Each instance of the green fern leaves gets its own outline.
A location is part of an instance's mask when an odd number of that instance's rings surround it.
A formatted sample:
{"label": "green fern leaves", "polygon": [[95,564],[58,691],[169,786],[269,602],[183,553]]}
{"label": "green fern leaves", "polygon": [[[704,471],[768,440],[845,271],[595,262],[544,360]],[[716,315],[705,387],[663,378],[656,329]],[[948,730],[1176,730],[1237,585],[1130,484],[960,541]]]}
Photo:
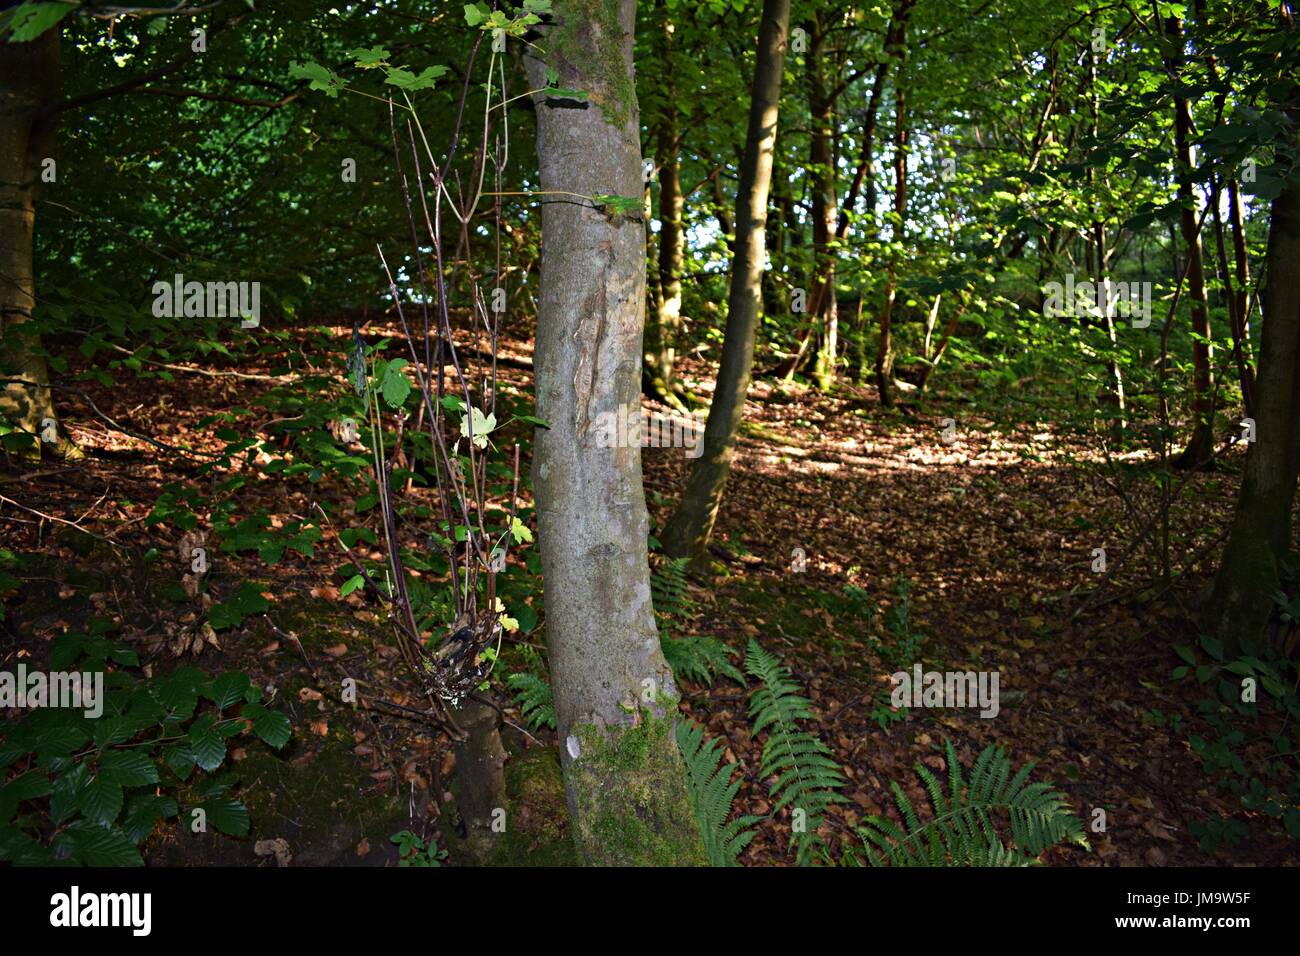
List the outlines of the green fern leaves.
{"label": "green fern leaves", "polygon": [[728,822],[733,800],[740,786],[740,779],[732,780],[736,764],[726,764],[719,767],[724,749],[717,739],[705,740],[703,727],[682,719],[677,725],[675,736],[688,770],[688,786],[710,864],[714,866],[736,866],[739,854],[753,839],[756,833],[752,826],[763,818],[746,814]]}
{"label": "green fern leaves", "polygon": [[[871,816],[859,831],[867,860],[874,866],[1020,866],[1033,864],[1047,848],[1066,841],[1088,847],[1081,822],[1070,811],[1066,798],[1047,783],[1027,783],[1034,766],[1031,761],[1013,775],[1011,761],[1004,749],[990,744],[978,755],[967,780],[950,740],[944,742],[949,788],[924,764],[914,766],[929,796],[933,817],[923,824],[916,809],[896,781],[891,784],[897,808],[906,828],[879,816]],[[1014,848],[1005,845],[994,820],[1008,821]],[[846,862],[858,863],[856,854],[846,854]]]}
{"label": "green fern leaves", "polygon": [[720,640],[709,636],[689,636],[678,638],[671,637],[664,631],[661,635],[661,647],[665,658],[679,683],[684,679],[712,686],[716,674],[727,676],[743,686],[745,682],[743,675],[732,663],[730,659],[736,652]]}
{"label": "green fern leaves", "polygon": [[745,670],[762,683],[750,695],[750,713],[754,736],[767,731],[759,771],[761,777],[775,777],[771,792],[776,801],[773,812],[789,806],[792,814],[792,844],[796,849],[798,864],[807,864],[824,845],[816,833],[829,805],[846,801],[839,791],[846,782],[829,750],[815,734],[798,729],[800,721],[814,719],[810,702],[798,692],[802,689],[779,662],[751,640],[745,662]]}
{"label": "green fern leaves", "polygon": [[736,651],[717,638],[709,636],[671,636],[674,624],[688,618],[694,613],[695,605],[689,594],[686,578],[688,559],[665,559],[659,561],[651,577],[652,598],[663,654],[678,683],[688,680],[710,686],[718,674],[731,678],[743,686],[745,682],[743,674],[730,662]]}
{"label": "green fern leaves", "polygon": [[556,730],[556,717],[552,689],[547,679],[545,665],[539,653],[525,645],[523,651],[529,670],[508,675],[506,681],[520,707],[520,715],[528,725],[535,729],[545,726]]}

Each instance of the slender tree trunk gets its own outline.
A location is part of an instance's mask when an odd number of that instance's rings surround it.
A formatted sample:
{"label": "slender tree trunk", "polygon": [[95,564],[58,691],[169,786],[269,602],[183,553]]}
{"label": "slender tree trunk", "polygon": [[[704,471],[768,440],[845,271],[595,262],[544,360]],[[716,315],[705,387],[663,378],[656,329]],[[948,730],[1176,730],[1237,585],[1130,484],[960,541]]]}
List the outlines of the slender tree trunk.
{"label": "slender tree trunk", "polygon": [[810,318],[817,330],[818,346],[814,360],[813,377],[819,389],[826,391],[834,386],[838,345],[838,319],[835,289],[835,254],[832,242],[836,235],[838,217],[833,136],[834,132],[834,101],[828,88],[826,37],[819,18],[815,15],[808,23],[809,49],[805,58],[811,125],[808,170],[811,182],[814,267],[814,277],[809,291],[813,309]]}
{"label": "slender tree trunk", "polygon": [[902,54],[900,52],[899,84],[895,91],[896,119],[894,142],[894,160],[895,182],[894,211],[897,217],[893,227],[892,246],[886,273],[885,295],[879,322],[879,336],[875,366],[875,376],[881,405],[888,408],[895,405],[894,382],[894,353],[892,341],[893,312],[897,294],[898,248],[903,239],[906,210],[907,180],[907,132],[905,91],[902,87]]}
{"label": "slender tree trunk", "polygon": [[[1180,223],[1183,242],[1190,261],[1187,271],[1188,294],[1192,316],[1193,348],[1193,433],[1186,447],[1175,461],[1179,467],[1196,467],[1212,457],[1214,449],[1213,424],[1213,382],[1209,316],[1193,186],[1194,157],[1191,145],[1191,120],[1190,103],[1186,97],[1175,96],[1175,135],[1178,170],[1178,194],[1182,207]],[[1166,25],[1167,32],[1181,48],[1183,33],[1181,20],[1171,16]],[[1181,52],[1171,58],[1171,68],[1176,75],[1181,75],[1183,59]]]}
{"label": "slender tree trunk", "polygon": [[62,457],[81,457],[81,452],[58,425],[39,335],[27,328],[36,306],[33,248],[36,200],[47,159],[53,159],[54,122],[48,108],[55,98],[59,74],[60,28],[53,28],[32,42],[20,43],[0,42],[0,379],[6,379],[0,398],[0,414],[31,435],[30,454],[37,457],[43,447]]}
{"label": "slender tree trunk", "polygon": [[[674,737],[678,692],[660,646],[652,610],[647,550],[648,518],[643,494],[640,446],[609,447],[599,420],[603,414],[639,413],[645,285],[645,238],[640,216],[572,201],[569,197],[542,203],[542,278],[535,351],[537,407],[550,427],[537,430],[533,470],[547,611],[546,634],[566,790],[580,859],[589,864],[697,864],[706,859]],[[556,0],[553,21],[539,41],[547,62],[529,56],[526,69],[533,87],[544,87],[547,66],[558,72],[561,85],[589,92],[590,107],[576,110],[537,99],[537,148],[542,192],[640,197],[642,185],[638,113],[633,74],[634,0]]]}
{"label": "slender tree trunk", "polygon": [[671,74],[673,27],[665,7],[661,53],[669,65],[667,89],[657,136],[657,161],[660,190],[660,228],[658,236],[656,313],[652,321],[647,322],[644,364],[646,392],[654,397],[678,408],[684,408],[674,370],[676,345],[681,331],[682,273],[685,256],[685,236],[683,226],[684,201],[681,189],[676,96]]}
{"label": "slender tree trunk", "polygon": [[1255,368],[1250,336],[1249,303],[1250,269],[1243,222],[1242,206],[1238,184],[1234,177],[1228,180],[1228,209],[1234,259],[1235,285],[1233,300],[1234,339],[1244,408],[1246,416],[1253,416],[1255,385]]}
{"label": "slender tree trunk", "polygon": [[735,448],[752,369],[756,329],[761,301],[761,278],[765,263],[765,228],[789,21],[790,0],[764,0],[745,148],[736,203],[736,238],[724,341],[717,381],[705,428],[703,452],[692,469],[681,503],[660,536],[669,555],[702,558],[711,536]]}
{"label": "slender tree trunk", "polygon": [[[1292,177],[1287,179],[1280,195],[1272,203],[1262,307],[1264,317],[1255,394],[1256,441],[1250,444],[1231,531],[1205,612],[1207,628],[1220,637],[1231,655],[1240,649],[1242,641],[1258,639],[1269,619],[1279,579],[1279,567],[1292,545],[1292,510],[1300,461],[1300,279],[1300,188]],[[1291,85],[1287,110],[1292,120],[1289,151],[1300,148],[1295,131],[1300,122],[1300,86]],[[1287,18],[1286,28],[1295,29]]]}

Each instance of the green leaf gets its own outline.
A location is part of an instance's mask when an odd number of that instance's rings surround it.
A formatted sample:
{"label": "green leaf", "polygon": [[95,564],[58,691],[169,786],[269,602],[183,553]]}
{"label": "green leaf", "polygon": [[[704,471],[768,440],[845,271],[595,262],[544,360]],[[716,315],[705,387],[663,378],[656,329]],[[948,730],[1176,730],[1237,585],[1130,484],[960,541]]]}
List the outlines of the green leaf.
{"label": "green leaf", "polygon": [[226,754],[226,747],[223,737],[215,728],[213,718],[208,715],[198,719],[191,727],[187,737],[189,749],[195,763],[206,772],[214,770],[224,761]]}
{"label": "green leaf", "polygon": [[412,389],[410,382],[395,361],[386,370],[381,389],[384,400],[393,408],[401,408]]}
{"label": "green leaf", "polygon": [[230,836],[241,837],[247,836],[250,828],[250,819],[248,811],[244,805],[238,801],[224,798],[217,798],[204,801],[196,807],[205,811],[208,824],[220,832]]}
{"label": "green leaf", "polygon": [[248,676],[240,672],[224,673],[212,681],[209,689],[205,695],[209,697],[219,710],[223,710],[243,699],[244,693],[250,683]]}
{"label": "green leaf", "polygon": [[407,70],[399,68],[393,68],[388,71],[386,83],[410,91],[432,88],[437,80],[447,72],[448,68],[442,65],[434,65],[426,68],[417,75]]}
{"label": "green leaf", "polygon": [[243,711],[243,715],[252,721],[254,731],[260,739],[275,749],[281,749],[290,739],[292,734],[290,722],[287,716],[280,712],[271,710],[260,704],[248,704]]}
{"label": "green leaf", "polygon": [[122,809],[124,796],[122,786],[101,774],[87,783],[78,798],[77,805],[88,820],[107,825],[114,821]]}
{"label": "green leaf", "polygon": [[464,14],[467,25],[471,27],[477,27],[487,18],[488,14],[487,10],[477,3],[464,4]]}
{"label": "green leaf", "polygon": [[23,3],[14,11],[8,26],[9,31],[8,42],[21,43],[29,42],[38,38],[77,8],[78,4],[51,2]]}
{"label": "green leaf", "polygon": [[356,66],[363,69],[371,69],[379,66],[389,58],[389,51],[380,45],[369,49],[361,48],[348,51],[347,55],[354,58]]}
{"label": "green leaf", "polygon": [[178,812],[178,805],[174,799],[144,792],[134,797],[128,802],[127,811],[123,819],[123,827],[127,837],[138,844],[151,834],[158,820],[176,816]]}
{"label": "green leaf", "polygon": [[323,91],[332,98],[337,97],[338,91],[344,87],[344,82],[328,68],[313,62],[299,64],[295,61],[291,61],[289,67],[290,78],[311,80],[309,89]]}
{"label": "green leaf", "polygon": [[147,755],[138,751],[119,750],[106,752],[100,762],[99,777],[123,786],[135,786],[159,783],[159,776],[156,766]]}
{"label": "green leaf", "polygon": [[51,781],[43,771],[33,770],[16,777],[0,789],[0,822],[9,820],[22,800],[32,799],[49,795],[53,789]]}
{"label": "green leaf", "polygon": [[79,822],[66,829],[64,836],[78,861],[85,865],[99,867],[114,867],[143,866],[143,861],[135,845],[122,830],[111,826],[100,826]]}
{"label": "green leaf", "polygon": [[364,578],[361,574],[357,574],[349,578],[343,585],[340,590],[340,596],[345,597],[364,586]]}

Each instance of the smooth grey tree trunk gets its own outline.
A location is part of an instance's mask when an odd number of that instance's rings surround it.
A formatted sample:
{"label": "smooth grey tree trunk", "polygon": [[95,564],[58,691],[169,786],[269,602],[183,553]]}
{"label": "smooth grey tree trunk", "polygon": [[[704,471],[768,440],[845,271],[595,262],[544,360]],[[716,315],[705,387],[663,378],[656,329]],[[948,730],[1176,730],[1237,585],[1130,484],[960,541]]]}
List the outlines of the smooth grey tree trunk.
{"label": "smooth grey tree trunk", "polygon": [[[530,55],[526,67],[532,87],[544,87],[546,65],[559,72],[559,86],[587,91],[591,101],[583,107],[537,96],[537,145],[542,193],[542,274],[534,361],[537,409],[550,428],[537,430],[533,471],[543,569],[547,644],[567,795],[579,857],[588,864],[703,864],[704,853],[675,739],[678,691],[661,651],[652,609],[647,549],[648,519],[643,492],[640,445],[603,447],[602,415],[639,414],[646,274],[638,113],[632,66],[634,0],[556,0],[553,21],[538,40],[546,61]],[[628,196],[626,210],[577,196]]]}
{"label": "smooth grey tree trunk", "polygon": [[702,558],[710,539],[733,456],[752,370],[755,339],[761,303],[761,279],[765,265],[765,231],[783,71],[789,26],[790,0],[764,0],[746,143],[736,201],[735,246],[723,348],[717,380],[705,428],[702,453],[693,466],[683,498],[660,538],[667,554]]}

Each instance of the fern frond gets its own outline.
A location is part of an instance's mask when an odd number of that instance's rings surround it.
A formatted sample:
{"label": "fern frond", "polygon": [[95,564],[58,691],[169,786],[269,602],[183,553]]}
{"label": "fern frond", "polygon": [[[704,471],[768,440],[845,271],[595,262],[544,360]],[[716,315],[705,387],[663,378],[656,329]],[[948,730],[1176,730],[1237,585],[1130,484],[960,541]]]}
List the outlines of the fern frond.
{"label": "fern frond", "polygon": [[[1034,764],[1029,762],[1013,775],[1010,758],[1004,749],[990,744],[978,755],[966,779],[951,741],[945,741],[945,756],[949,770],[946,793],[942,780],[919,761],[914,767],[931,803],[931,818],[924,823],[897,781],[890,785],[903,826],[879,816],[871,816],[859,830],[865,856],[872,866],[1022,866],[1034,864],[1049,847],[1068,841],[1087,847],[1081,822],[1070,810],[1066,798],[1045,782],[1028,783]],[[1005,844],[995,821],[1005,818],[1010,825],[1012,846]],[[856,853],[846,854],[846,862],[857,862]]]}
{"label": "fern frond", "polygon": [[817,831],[823,821],[826,809],[833,803],[846,801],[840,792],[846,780],[829,750],[816,735],[798,728],[798,721],[814,719],[811,702],[800,694],[802,688],[776,659],[751,639],[745,661],[745,670],[761,683],[750,695],[750,715],[755,735],[767,731],[759,769],[760,776],[776,778],[771,788],[776,810],[791,807],[795,820],[791,839],[799,865],[805,864],[823,847]]}
{"label": "fern frond", "polygon": [[535,729],[545,726],[556,730],[556,716],[551,686],[542,676],[534,672],[519,672],[507,675],[506,681],[520,707],[520,713],[526,724]]}
{"label": "fern frond", "polygon": [[687,581],[688,558],[664,558],[653,571],[650,584],[653,606],[656,614],[662,618],[680,620],[690,618],[694,613],[695,605],[690,596]]}
{"label": "fern frond", "polygon": [[664,656],[678,682],[688,680],[712,686],[716,675],[721,674],[745,686],[744,675],[732,664],[730,658],[736,654],[735,650],[717,638],[709,636],[691,636],[673,639],[665,629],[661,633],[661,645]]}
{"label": "fern frond", "polygon": [[736,764],[726,764],[719,768],[723,753],[722,745],[717,739],[705,740],[703,727],[681,719],[676,728],[675,737],[687,767],[689,789],[708,858],[713,866],[736,866],[739,854],[756,836],[753,826],[763,818],[747,814],[728,821],[735,795],[740,786],[740,779],[733,779]]}

